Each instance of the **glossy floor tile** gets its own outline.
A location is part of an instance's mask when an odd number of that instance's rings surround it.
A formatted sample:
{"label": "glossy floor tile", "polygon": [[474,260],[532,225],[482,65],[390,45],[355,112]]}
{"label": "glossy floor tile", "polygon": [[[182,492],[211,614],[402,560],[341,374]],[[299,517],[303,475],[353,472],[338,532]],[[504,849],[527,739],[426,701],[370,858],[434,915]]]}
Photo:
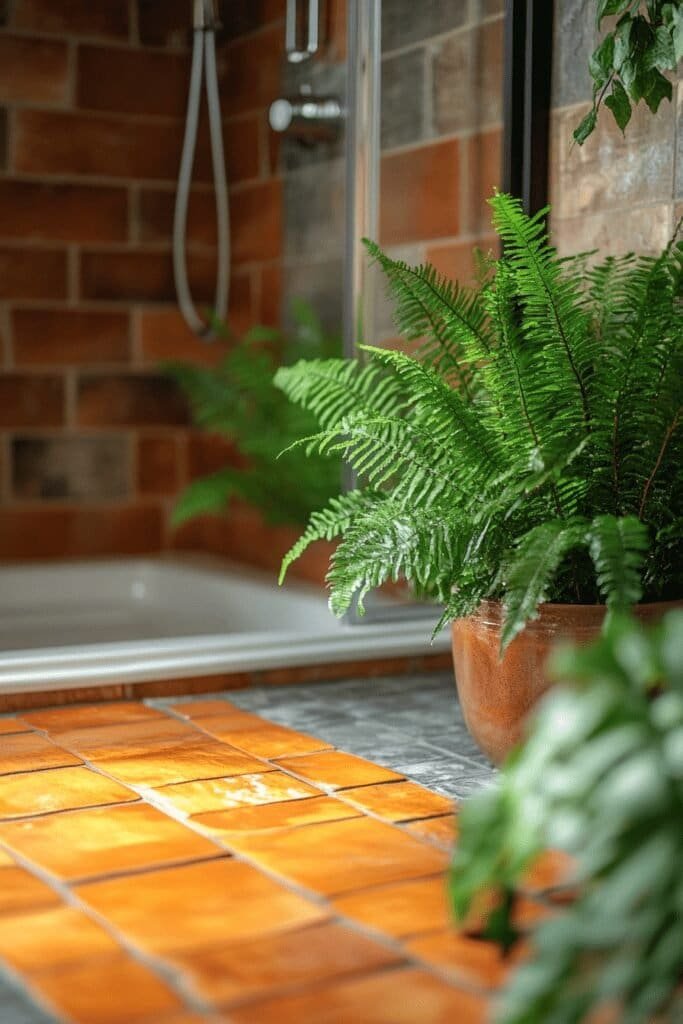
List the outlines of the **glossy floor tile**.
{"label": "glossy floor tile", "polygon": [[402,961],[401,953],[355,930],[337,923],[325,923],[304,929],[284,932],[250,941],[202,950],[173,958],[187,976],[188,984],[203,998],[218,1005],[228,1005],[278,991],[294,990],[307,984],[318,983],[337,977],[378,969]]}
{"label": "glossy floor tile", "polygon": [[249,806],[304,799],[321,794],[319,790],[282,772],[272,770],[223,778],[202,780],[157,788],[154,800],[157,806],[168,807],[185,816],[201,814],[212,811],[222,811]]}
{"label": "glossy floor tile", "polygon": [[[432,706],[440,693],[431,680],[411,692],[412,717],[404,717],[399,684],[388,680],[366,691],[371,712],[362,705],[357,682],[300,688],[298,712],[291,687],[186,701],[125,702],[44,709],[0,719],[0,996],[24,1015],[20,1024],[276,1024],[477,1024],[485,1019],[485,994],[500,983],[504,969],[496,949],[479,940],[454,934],[443,878],[457,825],[457,782],[486,774],[486,765],[467,752],[463,758],[410,733],[423,716],[439,743],[460,736],[457,722],[450,733]],[[527,880],[531,898],[520,901],[517,916],[522,925],[553,912],[537,895],[555,887],[562,866],[551,858],[537,864]]]}
{"label": "glossy floor tile", "polygon": [[83,766],[77,766],[0,776],[0,821],[58,811],[133,801],[138,799],[138,795],[114,781]]}
{"label": "glossy floor tile", "polygon": [[0,839],[7,847],[61,880],[69,881],[102,875],[123,873],[183,861],[218,856],[222,853],[212,842],[145,803],[68,812],[0,825]]}
{"label": "glossy floor tile", "polygon": [[152,872],[139,877],[137,882],[124,878],[84,885],[77,888],[79,898],[109,921],[128,938],[152,954],[241,941],[326,919],[331,913],[322,904],[301,896],[270,878],[249,864],[230,859],[214,861]]}

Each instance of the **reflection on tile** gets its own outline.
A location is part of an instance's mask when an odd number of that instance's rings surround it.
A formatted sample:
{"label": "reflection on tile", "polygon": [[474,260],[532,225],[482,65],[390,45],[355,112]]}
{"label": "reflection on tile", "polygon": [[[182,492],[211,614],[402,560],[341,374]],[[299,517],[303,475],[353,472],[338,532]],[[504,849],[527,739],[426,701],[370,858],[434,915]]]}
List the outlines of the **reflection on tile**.
{"label": "reflection on tile", "polygon": [[457,989],[426,972],[411,967],[372,975],[301,993],[256,1003],[230,1012],[234,1024],[289,1024],[316,1020],[339,1024],[355,1021],[365,1024],[414,1024],[419,1020],[436,1024],[459,1022],[470,1024],[485,1024],[487,1007],[481,998]]}
{"label": "reflection on tile", "polygon": [[432,792],[412,782],[395,782],[344,790],[340,796],[344,800],[389,821],[398,822],[446,814],[452,810],[452,803],[448,798]]}
{"label": "reflection on tile", "polygon": [[[446,867],[447,859],[445,855],[389,825],[367,818],[312,825],[291,831],[257,834],[231,835],[230,846],[264,868],[323,894],[332,895],[380,884],[432,874]],[[328,855],[333,849],[336,853],[333,859]]]}
{"label": "reflection on tile", "polygon": [[157,1019],[159,1014],[184,1008],[180,998],[150,970],[139,963],[123,955],[90,963],[62,966],[59,970],[42,973],[33,978],[33,983],[44,998],[72,1020],[89,1024],[120,1024],[131,1021]]}
{"label": "reflection on tile", "polygon": [[270,831],[275,829],[296,828],[317,823],[341,820],[360,816],[361,812],[357,809],[334,798],[321,796],[310,799],[281,802],[255,807],[244,807],[228,811],[219,811],[195,816],[192,820],[209,833],[224,841],[229,846],[234,845],[232,840],[238,838],[241,833],[248,833]]}
{"label": "reflection on tile", "polygon": [[4,918],[0,930],[0,956],[18,971],[29,973],[57,968],[72,962],[83,962],[88,959],[118,952],[121,948],[102,927],[94,922],[81,911],[68,906],[62,906],[33,910]]}
{"label": "reflection on tile", "polygon": [[72,809],[134,801],[138,799],[137,795],[119,784],[83,766],[51,769],[39,772],[24,772],[0,777],[0,820]]}
{"label": "reflection on tile", "polygon": [[112,757],[93,760],[93,764],[122,782],[129,785],[157,787],[182,782],[267,771],[269,766],[229,746],[207,738],[206,742],[182,743],[156,751],[152,745],[150,753],[127,757]]}
{"label": "reflection on tile", "polygon": [[0,750],[0,775],[42,769],[80,764],[81,760],[37,733],[21,733],[4,736]]}
{"label": "reflection on tile", "polygon": [[279,758],[277,763],[287,770],[311,782],[332,790],[369,784],[400,780],[403,776],[358,757],[337,751],[331,751],[301,757]]}
{"label": "reflection on tile", "polygon": [[324,923],[308,928],[265,937],[243,943],[202,950],[174,958],[175,962],[187,973],[191,987],[203,998],[215,1004],[226,1005],[238,1000],[265,995],[274,990],[286,990],[344,975],[378,968],[400,961],[400,955],[367,937],[339,924]]}
{"label": "reflection on tile", "polygon": [[[284,888],[250,865],[230,859],[213,861],[147,873],[141,886],[130,877],[79,886],[76,891],[81,899],[107,918],[129,938],[148,952],[156,954],[242,941],[325,920],[331,915],[327,909]],[[135,899],[131,898],[131,885],[135,885]]]}
{"label": "reflection on tile", "polygon": [[213,843],[144,803],[60,813],[0,826],[0,838],[12,849],[61,879],[70,880],[105,874],[137,870],[159,864],[220,855],[220,851]]}
{"label": "reflection on tile", "polygon": [[440,873],[438,876],[377,887],[337,898],[334,902],[335,909],[344,916],[351,918],[372,929],[399,938],[447,928],[452,923],[444,877]]}
{"label": "reflection on tile", "polygon": [[160,806],[166,805],[186,816],[221,810],[225,811],[247,805],[259,805],[285,801],[293,801],[319,795],[319,790],[277,770],[263,773],[249,774],[231,777],[183,783],[159,788],[156,793],[155,803]]}

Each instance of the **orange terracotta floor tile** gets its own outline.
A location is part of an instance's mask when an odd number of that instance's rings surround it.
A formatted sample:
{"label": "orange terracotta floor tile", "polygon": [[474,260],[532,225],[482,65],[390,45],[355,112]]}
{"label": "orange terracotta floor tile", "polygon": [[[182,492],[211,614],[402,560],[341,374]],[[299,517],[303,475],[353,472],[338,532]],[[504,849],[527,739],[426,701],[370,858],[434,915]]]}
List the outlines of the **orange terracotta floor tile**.
{"label": "orange terracotta floor tile", "polygon": [[406,782],[387,783],[344,790],[340,798],[383,819],[394,822],[400,822],[446,814],[452,811],[453,802],[446,797],[431,791],[413,782]]}
{"label": "orange terracotta floor tile", "polygon": [[121,951],[119,944],[98,924],[81,911],[66,905],[34,910],[3,918],[0,930],[0,957],[21,973],[31,974],[72,963],[76,963]]}
{"label": "orange terracotta floor tile", "polygon": [[199,700],[179,703],[171,706],[170,710],[177,714],[190,720],[200,719],[206,717],[219,716],[227,718],[230,716],[234,717],[234,721],[238,722],[242,720],[251,722],[255,728],[263,725],[265,720],[259,716],[249,712],[243,711],[227,700]]}
{"label": "orange terracotta floor tile", "polygon": [[160,787],[175,783],[268,771],[272,767],[230,746],[208,739],[202,741],[178,744],[160,749],[151,748],[149,753],[128,757],[95,758],[91,761],[94,765],[124,783],[134,786]]}
{"label": "orange terracotta floor tile", "polygon": [[7,735],[31,731],[28,724],[17,718],[0,718],[0,735]]}
{"label": "orange terracotta floor tile", "polygon": [[156,792],[155,803],[159,806],[167,806],[186,816],[221,810],[226,810],[251,805],[259,805],[285,801],[298,800],[319,795],[320,791],[281,772],[274,770],[225,778],[211,779],[178,784],[159,788]]}
{"label": "orange terracotta floor tile", "polygon": [[174,959],[187,975],[190,986],[204,999],[213,1004],[224,1006],[251,998],[262,997],[274,991],[292,989],[353,973],[372,970],[400,962],[401,954],[362,934],[336,923],[325,923],[301,930],[291,931],[247,942],[197,951]]}
{"label": "orange terracotta floor tile", "polygon": [[217,856],[222,852],[209,840],[143,803],[68,812],[0,825],[0,838],[7,846],[62,880],[68,881],[106,874],[130,871],[187,860]]}
{"label": "orange terracotta floor tile", "polygon": [[460,935],[451,927],[441,931],[413,939],[406,944],[406,948],[417,957],[447,970],[452,976],[454,981],[487,989],[497,988],[502,984],[512,968],[514,960],[504,957],[499,947],[493,943]]}
{"label": "orange terracotta floor tile", "polygon": [[433,874],[447,867],[447,858],[440,852],[405,834],[395,827],[367,818],[312,825],[293,830],[262,835],[252,833],[231,837],[229,846],[262,867],[323,894],[333,895],[405,879]]}
{"label": "orange terracotta floor tile", "polygon": [[483,1024],[486,1020],[486,1003],[482,998],[460,990],[423,970],[406,968],[374,974],[364,978],[346,981],[300,994],[259,1002],[231,1011],[231,1020],[236,1024],[350,1024]]}
{"label": "orange terracotta floor tile", "polygon": [[81,764],[81,759],[68,752],[37,733],[27,732],[4,736],[0,748],[0,775],[56,767]]}
{"label": "orange terracotta floor tile", "polygon": [[452,922],[443,873],[438,876],[368,889],[336,899],[333,904],[337,912],[375,931],[386,934],[398,939],[449,927]]}
{"label": "orange terracotta floor tile", "polygon": [[231,859],[223,859],[79,886],[76,891],[82,900],[101,914],[126,936],[148,952],[158,954],[241,941],[325,920],[330,917],[330,909],[285,888],[250,865]]}
{"label": "orange terracotta floor tile", "polygon": [[338,751],[331,751],[299,757],[278,758],[276,764],[310,782],[331,790],[356,787],[385,782],[402,780],[403,776],[358,757]]}
{"label": "orange terracotta floor tile", "polygon": [[193,817],[192,822],[221,840],[228,846],[233,846],[233,836],[237,842],[242,834],[276,830],[293,829],[318,823],[345,820],[361,816],[361,811],[326,795],[303,800],[280,802],[258,807],[245,807],[223,812],[213,812]]}
{"label": "orange terracotta floor tile", "polygon": [[46,1000],[76,1024],[120,1024],[157,1018],[159,1014],[183,1009],[183,1003],[178,995],[152,971],[129,957],[119,956],[83,964],[74,964],[35,976],[32,980],[35,987]]}
{"label": "orange terracotta floor tile", "polygon": [[20,866],[15,866],[13,861],[8,867],[0,859],[0,915],[19,913],[27,910],[44,907],[56,907],[62,903],[61,897],[44,882]]}
{"label": "orange terracotta floor tile", "polygon": [[115,702],[67,707],[51,708],[23,713],[21,717],[33,727],[55,735],[68,731],[96,727],[113,726],[131,723],[142,720],[167,719],[163,712],[138,702]]}
{"label": "orange terracotta floor tile", "polygon": [[526,872],[521,881],[522,888],[530,892],[541,892],[566,887],[572,887],[575,877],[576,863],[569,855],[559,850],[548,850],[541,854]]}
{"label": "orange terracotta floor tile", "polygon": [[457,815],[451,814],[408,823],[405,827],[413,834],[444,849],[452,849],[457,835]]}
{"label": "orange terracotta floor tile", "polygon": [[246,752],[255,756],[270,759],[280,758],[288,755],[307,754],[312,752],[332,749],[331,745],[325,741],[276,724],[267,724],[258,728],[235,727],[229,719],[225,722],[216,716],[201,720],[201,727],[209,734]]}
{"label": "orange terracotta floor tile", "polygon": [[138,799],[136,794],[117,783],[83,766],[78,766],[0,776],[0,821],[20,817],[72,809],[134,801]]}
{"label": "orange terracotta floor tile", "polygon": [[64,729],[59,735],[59,743],[91,761],[110,758],[143,756],[152,751],[173,748],[184,742],[189,743],[200,741],[204,738],[190,724],[173,719],[167,716],[147,721],[82,728]]}

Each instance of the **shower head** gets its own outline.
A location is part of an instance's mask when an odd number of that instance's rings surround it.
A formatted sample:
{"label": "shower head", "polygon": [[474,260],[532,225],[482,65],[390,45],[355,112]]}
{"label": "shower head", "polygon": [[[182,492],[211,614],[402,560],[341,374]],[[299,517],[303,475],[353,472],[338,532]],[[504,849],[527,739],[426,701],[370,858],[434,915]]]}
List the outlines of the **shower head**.
{"label": "shower head", "polygon": [[195,31],[214,31],[220,27],[220,20],[216,0],[193,0],[193,27]]}

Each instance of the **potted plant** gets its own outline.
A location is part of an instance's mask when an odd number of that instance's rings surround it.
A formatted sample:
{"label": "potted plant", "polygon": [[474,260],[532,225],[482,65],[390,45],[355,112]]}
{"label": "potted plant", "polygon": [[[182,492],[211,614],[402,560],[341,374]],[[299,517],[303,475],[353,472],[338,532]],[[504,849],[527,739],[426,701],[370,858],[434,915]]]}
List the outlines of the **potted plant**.
{"label": "potted plant", "polygon": [[496,1017],[497,1024],[575,1024],[583,1020],[643,1024],[683,1020],[683,828],[683,613],[677,610],[646,631],[632,618],[614,618],[601,640],[588,647],[558,652],[551,664],[562,685],[545,697],[521,747],[507,761],[496,786],[463,804],[449,884],[454,910],[465,923],[479,903],[491,907],[483,933],[512,952],[517,946],[515,903],[540,852],[555,847],[567,853],[574,899],[554,902],[555,914],[536,927],[525,943],[531,952],[504,989]]}
{"label": "potted plant", "polygon": [[673,241],[658,258],[626,256],[592,265],[585,255],[563,260],[547,242],[543,212],[528,218],[515,198],[498,193],[490,201],[504,256],[492,259],[478,289],[470,290],[441,278],[431,266],[413,267],[389,258],[370,242],[367,248],[385,272],[397,302],[396,323],[407,340],[418,347],[413,354],[364,346],[367,360],[307,360],[278,371],[275,383],[319,420],[320,432],[297,443],[309,452],[342,454],[359,476],[361,485],[312,515],[307,530],[283,562],[282,575],[313,539],[341,537],[328,574],[332,611],[342,615],[356,595],[361,612],[365,593],[389,580],[408,579],[416,592],[444,605],[438,628],[452,620],[456,679],[466,721],[477,742],[496,761],[519,739],[522,718],[548,685],[542,667],[553,640],[563,635],[587,641],[600,630],[607,610],[635,606],[643,619],[658,617],[666,603],[683,597],[682,430],[683,319],[681,315],[683,245]]}
{"label": "potted plant", "polygon": [[302,301],[294,301],[292,308],[294,326],[287,334],[265,327],[253,327],[241,340],[233,341],[224,324],[212,323],[223,342],[230,342],[223,359],[214,367],[178,362],[165,364],[165,371],[177,382],[189,400],[194,422],[201,429],[231,441],[235,452],[234,463],[191,482],[179,496],[174,509],[173,523],[176,527],[198,515],[223,513],[234,498],[242,499],[261,511],[267,524],[302,526],[313,511],[328,500],[339,488],[341,468],[340,460],[322,455],[308,460],[302,453],[288,460],[277,459],[284,444],[299,437],[316,426],[311,414],[292,405],[272,383],[278,365],[291,363],[306,357],[336,355],[340,348],[339,338],[327,334],[311,308]]}

